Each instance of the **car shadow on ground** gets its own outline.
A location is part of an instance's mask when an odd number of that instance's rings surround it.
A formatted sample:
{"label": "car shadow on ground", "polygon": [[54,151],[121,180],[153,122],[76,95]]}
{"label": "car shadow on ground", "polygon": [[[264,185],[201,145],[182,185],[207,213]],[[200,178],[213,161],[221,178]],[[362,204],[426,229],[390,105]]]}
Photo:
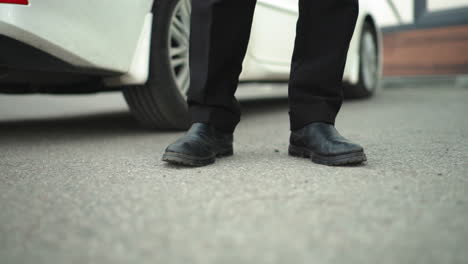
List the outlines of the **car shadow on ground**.
{"label": "car shadow on ground", "polygon": [[[65,137],[72,138],[76,136],[82,137],[86,136],[93,137],[101,136],[106,137],[111,136],[134,135],[138,134],[142,135],[147,134],[164,134],[179,133],[182,131],[174,130],[167,130],[147,129],[141,126],[133,117],[129,111],[120,110],[115,112],[104,112],[92,114],[87,114],[59,117],[22,119],[18,120],[0,120],[0,141],[4,141],[12,138],[18,139],[20,138],[29,139],[47,137]],[[256,119],[274,113],[288,113],[288,101],[285,97],[279,99],[265,99],[241,101],[242,117],[243,120]],[[353,100],[346,100],[349,102],[355,101]]]}
{"label": "car shadow on ground", "polygon": [[[30,140],[45,138],[67,138],[72,139],[76,137],[82,138],[87,136],[91,138],[100,137],[153,134],[164,134],[179,133],[182,131],[174,130],[165,130],[147,129],[141,126],[129,111],[120,111],[114,112],[107,112],[91,114],[86,114],[58,117],[47,117],[12,120],[0,120],[0,142],[5,142],[12,139],[19,140],[19,139]],[[256,118],[277,111],[287,111],[287,100],[283,99],[270,99],[266,100],[257,100],[245,101],[241,103],[243,118]]]}
{"label": "car shadow on ground", "polygon": [[[147,134],[156,132],[150,131],[141,127],[128,111],[120,111],[118,112],[111,112],[91,114],[73,116],[48,118],[39,118],[20,120],[14,120],[0,121],[0,141],[7,141],[10,139],[27,139],[32,140],[40,138],[68,138],[81,137],[118,136],[138,134]],[[163,131],[155,131],[158,133]]]}

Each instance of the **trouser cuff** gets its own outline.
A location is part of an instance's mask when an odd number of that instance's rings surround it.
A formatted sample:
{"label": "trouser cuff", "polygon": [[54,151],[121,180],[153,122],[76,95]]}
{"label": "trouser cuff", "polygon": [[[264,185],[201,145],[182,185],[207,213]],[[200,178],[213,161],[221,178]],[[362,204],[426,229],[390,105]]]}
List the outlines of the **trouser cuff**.
{"label": "trouser cuff", "polygon": [[229,133],[233,133],[237,125],[240,121],[240,116],[232,112],[221,107],[206,106],[194,105],[189,105],[189,110],[191,117],[192,124],[195,123],[206,123],[211,125],[217,129],[224,132]]}
{"label": "trouser cuff", "polygon": [[341,100],[337,100],[335,103],[334,100],[329,102],[324,101],[323,103],[305,104],[299,104],[290,106],[290,127],[291,131],[297,130],[302,128],[307,125],[314,122],[322,122],[332,124],[334,125],[336,117],[340,108],[341,104]]}

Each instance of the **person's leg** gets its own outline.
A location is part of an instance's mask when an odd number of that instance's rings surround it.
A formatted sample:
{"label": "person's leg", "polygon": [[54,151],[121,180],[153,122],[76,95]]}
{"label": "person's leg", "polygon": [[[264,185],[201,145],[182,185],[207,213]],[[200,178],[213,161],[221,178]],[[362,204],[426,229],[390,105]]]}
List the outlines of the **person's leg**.
{"label": "person's leg", "polygon": [[190,55],[191,83],[188,95],[189,109],[193,123],[207,123],[222,131],[232,133],[240,120],[240,108],[234,96],[242,68],[242,64],[246,51],[250,35],[252,21],[256,0],[192,0],[192,12],[190,46]]}
{"label": "person's leg", "polygon": [[300,0],[299,4],[300,12],[297,28],[296,44],[292,61],[289,89],[290,119],[292,133],[290,138],[289,155],[311,158],[313,162],[328,165],[340,165],[359,164],[366,161],[366,156],[362,147],[349,141],[340,135],[334,125],[336,116],[340,109],[343,99],[342,80],[348,49],[354,30],[359,10],[358,0]]}
{"label": "person's leg", "polygon": [[321,122],[334,124],[336,116],[342,104],[343,96],[342,80],[349,44],[353,34],[358,14],[358,0],[299,0],[300,11],[297,27],[297,32],[294,52],[292,61],[289,88],[290,118],[291,130],[297,130],[313,122]]}
{"label": "person's leg", "polygon": [[217,157],[233,155],[233,132],[240,119],[240,111],[238,103],[234,96],[242,68],[242,64],[248,44],[256,0],[192,0],[192,10],[190,48],[190,74],[191,82],[188,97],[189,111],[192,117],[192,125],[189,131],[175,142],[167,147],[162,159],[170,163],[188,166],[203,166],[213,163]]}

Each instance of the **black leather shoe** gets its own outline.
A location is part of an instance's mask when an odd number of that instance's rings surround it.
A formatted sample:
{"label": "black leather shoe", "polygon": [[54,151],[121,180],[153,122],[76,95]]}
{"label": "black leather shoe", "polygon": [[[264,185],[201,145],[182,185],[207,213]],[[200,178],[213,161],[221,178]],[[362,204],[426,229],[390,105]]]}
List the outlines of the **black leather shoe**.
{"label": "black leather shoe", "polygon": [[332,166],[351,165],[361,164],[367,160],[363,148],[359,145],[353,143],[341,136],[333,125],[325,123],[317,122],[308,125],[301,129],[292,132],[290,139],[289,154],[293,156],[309,158],[316,163]]}
{"label": "black leather shoe", "polygon": [[200,123],[194,123],[186,134],[186,135],[181,138],[174,143],[168,146],[163,156],[162,160],[173,164],[188,166],[203,166],[211,164],[215,162],[216,157],[227,156],[233,155],[233,134],[229,133],[224,133],[215,129],[215,128],[208,124]]}

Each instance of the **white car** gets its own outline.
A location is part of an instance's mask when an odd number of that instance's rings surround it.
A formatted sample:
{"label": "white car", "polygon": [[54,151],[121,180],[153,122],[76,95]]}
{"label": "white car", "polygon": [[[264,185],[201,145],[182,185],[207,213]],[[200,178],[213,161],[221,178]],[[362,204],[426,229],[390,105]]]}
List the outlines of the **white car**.
{"label": "white car", "polygon": [[[189,87],[188,51],[190,26],[190,0],[140,0],[136,1],[120,0],[83,0],[75,1],[53,0],[0,0],[0,93],[81,93],[111,90],[122,90],[130,108],[138,120],[147,127],[173,129],[187,128],[188,118],[185,95]],[[298,11],[298,0],[258,0],[248,52],[241,77],[242,82],[288,81]],[[344,76],[346,97],[369,97],[378,88],[381,71],[381,35],[370,6],[373,0],[360,0],[360,14],[350,48]],[[268,89],[261,85],[252,85],[240,88],[239,92],[249,89],[251,95],[266,93],[286,95],[285,84]]]}

